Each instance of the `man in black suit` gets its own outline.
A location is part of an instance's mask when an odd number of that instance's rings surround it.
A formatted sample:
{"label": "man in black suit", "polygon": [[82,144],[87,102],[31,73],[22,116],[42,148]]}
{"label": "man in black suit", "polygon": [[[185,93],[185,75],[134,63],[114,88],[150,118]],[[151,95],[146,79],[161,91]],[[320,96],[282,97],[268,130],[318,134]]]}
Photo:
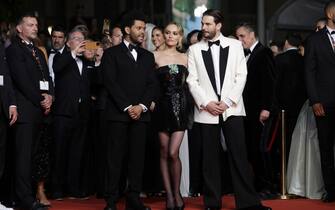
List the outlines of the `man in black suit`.
{"label": "man in black suit", "polygon": [[18,34],[6,51],[7,55],[7,59],[12,79],[17,103],[18,113],[18,119],[15,128],[15,148],[16,160],[15,167],[16,171],[15,178],[15,192],[20,203],[25,209],[41,210],[48,209],[36,201],[32,184],[32,159],[36,150],[35,146],[38,145],[38,137],[41,125],[50,111],[52,103],[52,98],[53,90],[52,81],[49,75],[47,64],[42,52],[33,45],[32,41],[37,37],[38,25],[36,17],[31,14],[27,14],[20,17],[16,27]]}
{"label": "man in black suit", "polygon": [[285,110],[286,128],[286,157],[288,158],[291,143],[291,139],[294,128],[301,108],[303,104],[307,99],[305,83],[303,75],[304,75],[304,61],[303,57],[299,52],[298,46],[300,46],[302,41],[300,35],[296,34],[288,34],[285,41],[284,48],[284,52],[275,57],[275,64],[277,75],[275,91],[278,104],[280,110]]}
{"label": "man in black suit", "polygon": [[107,205],[105,210],[116,210],[116,204],[118,196],[118,186],[123,166],[126,164],[127,172],[128,186],[126,198],[126,209],[143,210],[151,208],[145,206],[139,198],[142,182],[142,176],[145,154],[146,127],[151,118],[148,109],[154,98],[156,83],[154,77],[154,67],[155,63],[153,54],[146,50],[138,47],[144,40],[145,28],[145,18],[143,14],[136,11],[128,12],[123,18],[122,27],[124,38],[123,42],[119,45],[110,48],[105,51],[102,61],[102,72],[104,85],[107,91],[106,112],[108,134],[106,139],[107,159],[107,167],[106,171],[107,179],[106,187],[107,199],[106,197]]}
{"label": "man in black suit", "polygon": [[273,55],[270,49],[264,46],[258,41],[256,33],[253,26],[247,23],[242,23],[236,27],[236,35],[242,43],[246,55],[248,75],[247,76],[247,81],[243,92],[243,96],[246,112],[246,133],[248,149],[248,156],[253,168],[255,175],[256,190],[260,191],[264,189],[269,181],[265,176],[266,168],[265,170],[262,157],[260,147],[261,135],[265,124],[269,118],[273,101],[274,89],[274,71],[275,73]]}
{"label": "man in black suit", "polygon": [[52,177],[53,199],[62,199],[67,192],[70,197],[83,199],[87,197],[83,189],[81,175],[83,171],[83,158],[84,147],[86,143],[87,127],[90,110],[90,70],[88,67],[88,62],[83,56],[85,49],[86,38],[81,29],[75,28],[69,33],[67,43],[68,49],[64,49],[62,54],[58,52],[55,56],[53,66],[55,77],[55,100],[53,114],[54,112],[54,126],[55,158]]}
{"label": "man in black suit", "polygon": [[305,77],[308,96],[314,112],[317,126],[321,160],[321,167],[326,193],[323,198],[324,202],[335,202],[335,177],[334,156],[335,128],[334,130],[335,120],[335,73],[334,69],[335,65],[335,1],[333,0],[327,3],[325,7],[325,15],[327,18],[327,22],[326,27],[311,35],[307,41],[305,55]]}
{"label": "man in black suit", "polygon": [[59,52],[61,55],[66,47],[65,45],[66,43],[66,32],[64,28],[60,26],[54,26],[51,33],[51,42],[52,48],[49,53],[48,61],[48,65],[49,71],[53,81],[54,83],[53,59],[54,60],[55,55]]}
{"label": "man in black suit", "polygon": [[[8,126],[8,118],[10,127],[16,122],[18,114],[17,111],[15,96],[12,84],[12,81],[9,72],[5,56],[4,47],[0,42],[0,180],[3,174],[5,165],[6,147],[7,134]],[[6,209],[10,210],[10,208],[4,207],[0,202],[0,209]]]}

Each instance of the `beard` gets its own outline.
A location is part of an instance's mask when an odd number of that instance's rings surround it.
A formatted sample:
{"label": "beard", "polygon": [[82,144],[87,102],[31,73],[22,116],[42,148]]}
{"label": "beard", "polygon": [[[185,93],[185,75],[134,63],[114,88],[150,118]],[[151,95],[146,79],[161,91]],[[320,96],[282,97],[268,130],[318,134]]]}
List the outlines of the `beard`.
{"label": "beard", "polygon": [[214,38],[216,36],[216,32],[214,31],[206,31],[202,30],[202,34],[204,38],[210,40]]}
{"label": "beard", "polygon": [[130,33],[129,37],[131,41],[132,42],[137,45],[141,45],[144,40],[144,37],[143,40],[141,35],[137,35]]}

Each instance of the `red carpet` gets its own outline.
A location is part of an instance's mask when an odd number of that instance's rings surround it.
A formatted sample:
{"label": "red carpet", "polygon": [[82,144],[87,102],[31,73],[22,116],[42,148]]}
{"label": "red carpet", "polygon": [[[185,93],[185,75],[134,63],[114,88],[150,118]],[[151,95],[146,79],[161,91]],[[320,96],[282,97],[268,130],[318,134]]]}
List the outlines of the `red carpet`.
{"label": "red carpet", "polygon": [[[322,202],[318,200],[298,199],[292,200],[272,200],[264,201],[263,204],[267,206],[271,206],[273,210],[335,210],[335,203],[328,204]],[[103,210],[105,205],[104,200],[99,199],[92,199],[83,201],[75,200],[70,200],[66,199],[63,201],[52,201],[52,206],[51,210]],[[203,210],[202,201],[202,197],[198,198],[185,198],[186,210]],[[154,210],[165,210],[165,204],[163,198],[149,198],[144,200],[145,204],[150,206]],[[230,196],[225,196],[223,200],[223,206],[222,210],[234,210],[234,198]],[[121,201],[118,207],[119,210],[124,210],[124,203],[125,202]]]}

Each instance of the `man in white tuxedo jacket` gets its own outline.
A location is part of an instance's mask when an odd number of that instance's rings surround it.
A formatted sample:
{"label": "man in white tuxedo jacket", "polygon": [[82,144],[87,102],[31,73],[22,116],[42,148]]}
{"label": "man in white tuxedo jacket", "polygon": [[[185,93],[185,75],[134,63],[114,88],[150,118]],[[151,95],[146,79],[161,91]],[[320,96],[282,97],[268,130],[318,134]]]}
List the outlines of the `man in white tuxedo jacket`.
{"label": "man in white tuxedo jacket", "polygon": [[199,124],[202,141],[203,171],[204,185],[203,189],[205,210],[217,210],[221,208],[221,199],[222,189],[220,169],[221,165],[220,160],[220,155],[222,148],[220,142],[220,135],[222,130],[225,138],[228,150],[229,165],[225,169],[229,168],[232,176],[232,183],[235,194],[235,200],[237,209],[254,210],[269,210],[272,208],[262,206],[260,201],[252,185],[252,176],[250,167],[247,161],[247,155],[245,143],[243,116],[245,116],[242,94],[246,80],[247,70],[243,49],[241,43],[237,40],[224,37],[220,32],[223,24],[223,15],[217,10],[208,9],[203,15],[202,20],[202,31],[204,40],[190,47],[188,62],[189,74],[187,81],[191,93],[195,101],[194,116],[194,121]]}

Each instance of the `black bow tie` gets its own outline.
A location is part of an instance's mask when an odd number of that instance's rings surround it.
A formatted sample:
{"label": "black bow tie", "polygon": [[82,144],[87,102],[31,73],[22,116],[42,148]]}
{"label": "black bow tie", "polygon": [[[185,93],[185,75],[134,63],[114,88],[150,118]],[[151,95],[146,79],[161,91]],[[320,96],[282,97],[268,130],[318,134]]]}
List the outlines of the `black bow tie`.
{"label": "black bow tie", "polygon": [[218,46],[220,45],[220,40],[216,40],[218,41],[208,41],[208,46],[210,47],[214,44]]}
{"label": "black bow tie", "polygon": [[55,54],[59,51],[52,49],[51,49],[50,52],[50,54]]}
{"label": "black bow tie", "polygon": [[128,47],[130,51],[131,53],[132,51],[133,50],[137,50],[137,46],[132,44],[129,44]]}
{"label": "black bow tie", "polygon": [[335,31],[333,31],[329,33],[332,35],[335,34]]}
{"label": "black bow tie", "polygon": [[251,54],[251,50],[249,49],[244,49],[244,53],[246,57],[247,56],[250,54]]}

